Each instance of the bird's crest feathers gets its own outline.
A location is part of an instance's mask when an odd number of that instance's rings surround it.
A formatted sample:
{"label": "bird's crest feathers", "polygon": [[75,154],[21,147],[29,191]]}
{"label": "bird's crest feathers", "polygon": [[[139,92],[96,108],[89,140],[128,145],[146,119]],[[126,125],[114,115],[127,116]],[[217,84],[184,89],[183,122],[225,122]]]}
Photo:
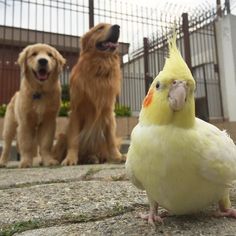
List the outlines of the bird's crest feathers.
{"label": "bird's crest feathers", "polygon": [[177,39],[177,34],[175,30],[172,37],[172,38],[169,39],[168,44],[168,56],[166,59],[164,67],[162,71],[161,70],[161,74],[164,74],[164,77],[170,79],[171,77],[182,79],[193,80],[191,72],[188,67],[177,47],[176,41]]}
{"label": "bird's crest feathers", "polygon": [[[174,29],[173,37],[169,39],[168,44],[168,55],[165,62],[163,69],[157,76],[153,81],[148,92],[148,93],[144,99],[142,109],[140,115],[140,121],[151,124],[167,124],[173,121],[173,116],[178,116],[180,117],[178,122],[183,126],[182,123],[186,123],[186,127],[192,125],[195,117],[194,106],[194,96],[195,82],[192,76],[191,72],[186,63],[182,57],[177,47],[177,34]],[[189,99],[186,100],[188,101],[182,110],[182,112],[175,113],[170,107],[169,101],[168,99],[171,86],[173,83],[173,81],[180,81],[185,83],[188,87],[187,91]],[[190,121],[185,121],[187,116]]]}

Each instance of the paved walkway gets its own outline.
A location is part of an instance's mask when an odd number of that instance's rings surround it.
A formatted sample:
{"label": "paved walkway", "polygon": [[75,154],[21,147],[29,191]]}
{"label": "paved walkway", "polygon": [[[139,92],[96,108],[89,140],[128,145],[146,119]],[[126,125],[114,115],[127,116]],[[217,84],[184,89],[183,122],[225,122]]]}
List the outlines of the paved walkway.
{"label": "paved walkway", "polygon": [[[18,164],[13,161],[8,169],[0,169],[0,235],[42,236],[93,235],[163,235],[167,236],[176,235],[192,236],[208,235],[231,236],[236,235],[236,219],[216,218],[208,216],[210,209],[198,215],[192,216],[179,217],[171,216],[165,219],[164,225],[159,225],[155,228],[151,227],[145,222],[137,217],[139,212],[147,211],[148,207],[145,192],[139,190],[132,185],[127,179],[125,172],[124,165],[88,165],[68,167],[43,168],[39,167],[27,169],[19,169],[14,167]],[[236,186],[232,191],[232,198],[233,204],[236,208]]]}

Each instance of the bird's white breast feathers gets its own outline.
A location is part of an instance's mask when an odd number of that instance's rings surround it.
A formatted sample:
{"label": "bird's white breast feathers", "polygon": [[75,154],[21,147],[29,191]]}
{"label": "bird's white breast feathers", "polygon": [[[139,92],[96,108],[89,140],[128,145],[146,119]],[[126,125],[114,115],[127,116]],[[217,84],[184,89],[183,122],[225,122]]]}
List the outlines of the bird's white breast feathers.
{"label": "bird's white breast feathers", "polygon": [[[173,212],[182,214],[197,210],[202,207],[221,197],[226,189],[232,181],[236,179],[236,148],[233,142],[225,132],[220,130],[214,126],[196,118],[195,126],[191,129],[185,129],[176,127],[171,125],[161,126],[145,126],[138,124],[134,129],[132,133],[131,142],[127,158],[126,166],[127,172],[133,182],[139,187],[143,188],[157,201],[166,208],[173,208]],[[184,206],[177,206],[182,204]]]}

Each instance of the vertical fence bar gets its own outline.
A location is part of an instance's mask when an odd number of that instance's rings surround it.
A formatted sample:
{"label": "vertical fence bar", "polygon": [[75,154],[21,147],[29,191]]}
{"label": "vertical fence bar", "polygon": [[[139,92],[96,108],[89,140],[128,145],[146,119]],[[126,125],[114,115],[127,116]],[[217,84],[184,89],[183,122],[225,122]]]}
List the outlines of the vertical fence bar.
{"label": "vertical fence bar", "polygon": [[209,108],[208,97],[207,82],[205,68],[203,65],[203,72],[204,86],[205,97],[206,111],[207,114],[205,115],[207,116],[205,121],[209,121]]}
{"label": "vertical fence bar", "polygon": [[225,0],[225,6],[227,14],[231,14],[230,4],[230,0]]}
{"label": "vertical fence bar", "polygon": [[89,28],[92,28],[94,25],[94,0],[89,0]]}
{"label": "vertical fence bar", "polygon": [[221,0],[216,0],[217,11],[217,15],[218,17],[222,17],[221,3]]}
{"label": "vertical fence bar", "polygon": [[190,70],[191,72],[192,70],[191,56],[190,43],[189,26],[188,15],[188,13],[183,13],[182,16],[183,33],[184,41],[184,46],[185,60]]}
{"label": "vertical fence bar", "polygon": [[148,56],[149,52],[149,45],[148,38],[144,37],[143,39],[144,51],[144,71],[145,87],[145,93],[147,94],[149,87],[150,80],[149,71],[149,60]]}
{"label": "vertical fence bar", "polygon": [[[7,58],[6,57],[6,50],[4,45],[2,48],[2,78],[1,78],[4,85],[7,86],[6,83],[6,74],[7,76],[6,62]],[[3,37],[3,45],[5,44],[6,40],[6,28],[7,6],[7,1],[5,0],[4,3],[4,15],[3,13],[4,18]],[[6,87],[3,87],[1,84],[2,89],[3,103],[7,103],[7,100],[8,92]]]}
{"label": "vertical fence bar", "polygon": [[220,108],[223,121],[225,120],[225,118],[223,106],[223,100],[221,86],[221,81],[219,67],[219,62],[218,47],[216,33],[216,25],[214,21],[213,25],[214,29],[214,35],[215,49],[216,57],[215,72],[217,72],[218,78],[218,86],[220,98]]}

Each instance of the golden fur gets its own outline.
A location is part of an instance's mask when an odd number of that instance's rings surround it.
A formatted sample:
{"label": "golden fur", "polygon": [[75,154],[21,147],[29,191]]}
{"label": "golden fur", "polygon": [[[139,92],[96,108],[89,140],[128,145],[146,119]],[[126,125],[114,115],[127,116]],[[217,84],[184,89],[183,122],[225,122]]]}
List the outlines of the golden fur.
{"label": "golden fur", "polygon": [[18,60],[21,70],[21,80],[20,89],[12,98],[7,108],[6,115],[5,114],[3,134],[4,145],[0,161],[0,166],[6,166],[12,141],[16,134],[17,142],[21,158],[20,167],[28,167],[32,166],[33,157],[37,155],[37,151],[38,149],[44,165],[48,165],[57,164],[56,160],[52,158],[51,151],[52,146],[55,133],[56,119],[60,106],[60,101],[61,89],[58,77],[62,70],[65,60],[54,47],[44,44],[35,44],[26,47],[20,54]]}
{"label": "golden fur", "polygon": [[[117,95],[119,94],[121,77],[120,68],[120,59],[117,47],[117,42],[119,35],[119,26],[101,23],[90,30],[81,38],[81,51],[79,59],[77,63],[72,70],[70,78],[70,93],[71,109],[67,131],[66,143],[67,143],[66,157],[61,164],[66,165],[74,165],[78,163],[98,162],[102,163],[106,161],[114,162],[121,161],[121,155],[118,149],[116,134],[116,129],[115,116],[113,111]],[[114,42],[108,42],[102,50],[98,49],[97,45],[102,42],[108,39],[110,36]],[[63,141],[60,139],[57,145],[60,150],[56,153],[62,153],[61,149]],[[60,161],[66,156],[60,157],[56,157]]]}

